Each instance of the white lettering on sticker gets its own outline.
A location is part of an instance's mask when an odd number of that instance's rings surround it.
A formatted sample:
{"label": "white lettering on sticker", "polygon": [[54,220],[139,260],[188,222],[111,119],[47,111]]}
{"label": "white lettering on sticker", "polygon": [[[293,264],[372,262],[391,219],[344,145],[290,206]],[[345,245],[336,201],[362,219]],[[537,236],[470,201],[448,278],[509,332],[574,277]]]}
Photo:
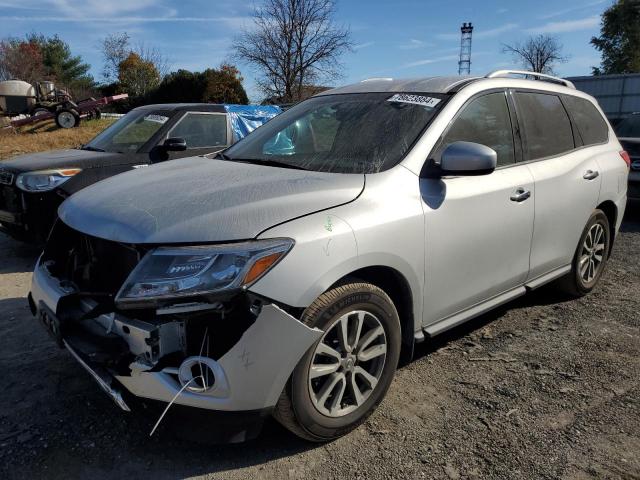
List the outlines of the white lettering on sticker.
{"label": "white lettering on sticker", "polygon": [[151,114],[144,117],[144,120],[164,124],[170,118],[165,116],[155,114]]}
{"label": "white lettering on sticker", "polygon": [[433,108],[439,103],[440,103],[441,99],[419,95],[407,94],[395,94],[386,101],[390,101],[388,102],[406,103],[424,106],[426,107]]}

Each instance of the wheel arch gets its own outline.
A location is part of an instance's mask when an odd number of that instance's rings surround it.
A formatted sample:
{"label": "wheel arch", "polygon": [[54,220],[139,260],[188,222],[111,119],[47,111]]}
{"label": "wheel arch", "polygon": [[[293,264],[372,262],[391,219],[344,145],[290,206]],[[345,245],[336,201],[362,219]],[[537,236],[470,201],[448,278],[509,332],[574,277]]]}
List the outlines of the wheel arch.
{"label": "wheel arch", "polygon": [[391,267],[378,265],[364,267],[349,273],[336,281],[330,288],[330,289],[345,283],[349,283],[356,279],[372,284],[380,288],[390,297],[396,308],[400,320],[402,344],[401,355],[402,361],[408,361],[412,358],[415,341],[415,324],[413,300],[413,294],[409,282],[402,273]]}
{"label": "wheel arch", "polygon": [[614,202],[610,200],[606,200],[598,205],[596,208],[600,210],[604,213],[608,220],[611,238],[607,255],[610,255],[613,245],[615,239],[618,210]]}

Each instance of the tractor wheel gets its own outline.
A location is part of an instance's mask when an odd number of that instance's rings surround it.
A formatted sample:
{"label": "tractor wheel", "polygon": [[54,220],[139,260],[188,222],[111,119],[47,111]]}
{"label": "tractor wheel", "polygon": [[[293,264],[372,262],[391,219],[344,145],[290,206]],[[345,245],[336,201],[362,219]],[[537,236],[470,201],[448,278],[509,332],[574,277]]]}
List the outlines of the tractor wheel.
{"label": "tractor wheel", "polygon": [[45,108],[41,107],[34,109],[32,113],[30,114],[33,116],[37,116],[50,113],[49,112],[49,110]]}
{"label": "tractor wheel", "polygon": [[65,108],[57,110],[55,120],[58,127],[67,129],[75,127],[79,125],[80,121],[80,116],[76,110]]}

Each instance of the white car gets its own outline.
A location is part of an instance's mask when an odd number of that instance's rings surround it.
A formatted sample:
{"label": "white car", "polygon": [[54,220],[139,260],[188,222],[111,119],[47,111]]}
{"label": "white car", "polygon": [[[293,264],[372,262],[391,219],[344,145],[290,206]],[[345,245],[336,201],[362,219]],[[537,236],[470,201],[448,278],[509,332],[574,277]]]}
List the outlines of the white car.
{"label": "white car", "polygon": [[525,72],[532,79],[512,78],[524,72],[498,71],[483,77],[428,78],[416,80],[375,79],[324,92],[289,109],[222,153],[217,159],[195,158],[165,163],[107,179],[71,196],[59,209],[60,218],[36,267],[30,297],[31,308],[61,345],[66,347],[125,411],[131,407],[125,394],[230,414],[245,419],[225,439],[242,440],[256,431],[248,426],[269,412],[294,433],[311,441],[326,441],[345,434],[363,422],[381,402],[392,381],[401,353],[410,358],[414,345],[553,280],[574,296],[592,291],[601,276],[624,213],[629,161],[595,100],[561,79]]}

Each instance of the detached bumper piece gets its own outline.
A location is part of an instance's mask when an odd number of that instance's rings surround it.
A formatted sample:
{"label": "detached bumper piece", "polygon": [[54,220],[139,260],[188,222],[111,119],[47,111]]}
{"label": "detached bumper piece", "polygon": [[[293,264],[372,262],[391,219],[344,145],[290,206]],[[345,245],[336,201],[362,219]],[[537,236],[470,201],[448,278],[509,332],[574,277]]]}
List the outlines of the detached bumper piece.
{"label": "detached bumper piece", "polygon": [[132,411],[125,401],[124,401],[120,392],[112,387],[113,377],[105,371],[97,367],[92,367],[83,359],[82,354],[77,351],[65,340],[63,340],[63,344],[72,355],[96,381],[109,397],[123,410],[128,412]]}

